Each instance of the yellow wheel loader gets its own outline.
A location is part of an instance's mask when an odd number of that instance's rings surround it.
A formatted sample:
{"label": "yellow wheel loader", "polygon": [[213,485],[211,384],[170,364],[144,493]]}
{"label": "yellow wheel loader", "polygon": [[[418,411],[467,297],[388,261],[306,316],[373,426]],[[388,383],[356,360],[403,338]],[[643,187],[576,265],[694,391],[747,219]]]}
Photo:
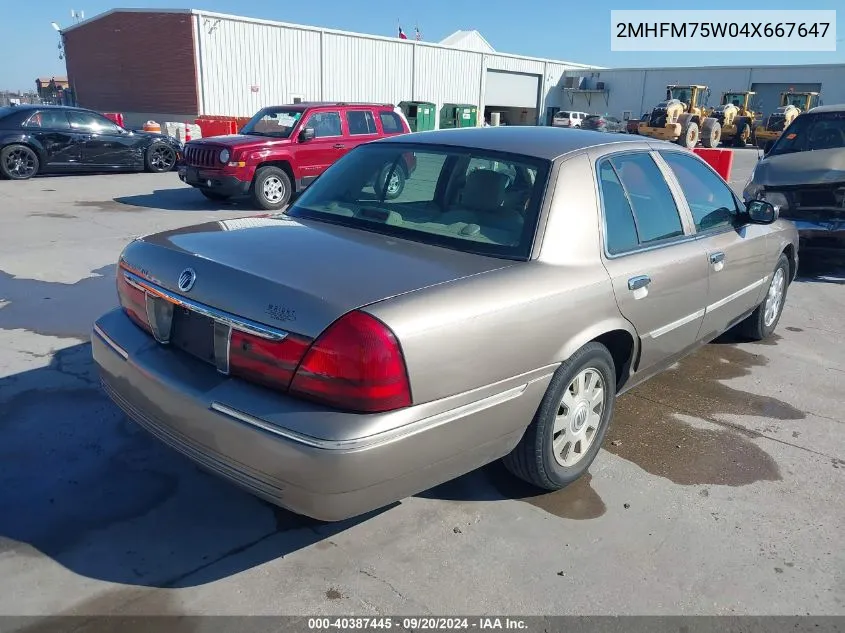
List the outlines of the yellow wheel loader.
{"label": "yellow wheel loader", "polygon": [[704,147],[713,148],[718,146],[721,138],[721,126],[718,120],[712,117],[707,109],[699,103],[703,94],[710,92],[706,86],[698,85],[668,85],[666,93],[666,98],[653,109],[647,121],[641,121],[637,129],[640,135],[671,141],[690,149],[694,148],[700,140]]}
{"label": "yellow wheel loader", "polygon": [[743,147],[750,142],[754,142],[754,130],[758,123],[761,115],[751,109],[750,103],[751,99],[756,93],[751,91],[723,92],[720,104],[709,115],[717,119],[721,127],[721,140],[724,145],[731,144],[736,147]]}
{"label": "yellow wheel loader", "polygon": [[798,115],[819,105],[819,92],[783,92],[780,96],[780,104],[778,109],[757,126],[754,133],[758,147],[765,149],[767,145],[777,140],[784,131]]}

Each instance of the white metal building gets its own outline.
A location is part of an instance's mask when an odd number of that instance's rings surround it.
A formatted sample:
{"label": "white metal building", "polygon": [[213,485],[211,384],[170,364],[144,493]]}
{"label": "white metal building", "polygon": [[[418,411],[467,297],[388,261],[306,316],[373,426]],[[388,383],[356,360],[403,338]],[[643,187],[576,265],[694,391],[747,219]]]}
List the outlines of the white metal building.
{"label": "white metal building", "polygon": [[[135,10],[115,9],[63,30],[69,71],[80,104],[103,110],[147,114],[250,116],[262,106],[298,101],[371,101],[397,104],[403,101],[424,101],[436,103],[438,112],[444,103],[475,105],[480,113],[494,107],[509,124],[531,125],[545,122],[546,107],[557,105],[561,98],[560,81],[566,70],[599,68],[565,61],[533,58],[496,52],[477,31],[458,31],[441,44],[362,34],[193,10]],[[161,40],[164,33],[173,59],[149,61],[149,41]],[[169,92],[157,95],[158,86],[167,86]],[[185,110],[195,102],[194,112]]]}
{"label": "white metal building", "polygon": [[820,92],[822,102],[829,104],[845,103],[845,64],[781,66],[621,69],[595,69],[587,72],[575,71],[566,73],[562,88],[563,103],[561,107],[620,117],[627,114],[636,118],[665,98],[666,86],[670,84],[698,84],[710,87],[709,105],[717,105],[723,92],[751,90],[755,92],[756,110],[768,114],[778,107],[780,93],[790,90]]}

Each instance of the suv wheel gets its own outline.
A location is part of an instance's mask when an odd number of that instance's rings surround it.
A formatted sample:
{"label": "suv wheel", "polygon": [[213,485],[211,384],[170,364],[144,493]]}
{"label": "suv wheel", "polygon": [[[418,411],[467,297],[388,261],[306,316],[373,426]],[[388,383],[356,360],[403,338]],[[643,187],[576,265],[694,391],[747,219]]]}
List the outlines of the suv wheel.
{"label": "suv wheel", "polygon": [[[379,177],[377,185],[378,186],[377,195],[384,191],[386,200],[393,200],[400,196],[404,189],[406,181],[404,172],[401,168],[397,167],[390,174],[391,165],[387,165],[382,171]],[[390,175],[390,180],[386,182],[388,175]],[[385,184],[387,185],[385,190]]]}
{"label": "suv wheel", "polygon": [[279,210],[287,204],[292,192],[291,180],[281,168],[270,166],[260,168],[256,171],[251,190],[251,196],[254,203],[263,210]]}

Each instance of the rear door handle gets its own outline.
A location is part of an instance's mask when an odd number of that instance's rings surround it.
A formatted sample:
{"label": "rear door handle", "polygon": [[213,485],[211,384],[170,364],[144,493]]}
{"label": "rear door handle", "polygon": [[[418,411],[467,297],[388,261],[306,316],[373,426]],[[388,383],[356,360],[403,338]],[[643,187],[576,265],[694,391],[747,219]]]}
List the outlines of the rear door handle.
{"label": "rear door handle", "polygon": [[634,291],[643,288],[647,287],[651,282],[651,278],[647,275],[641,275],[639,276],[633,277],[628,280],[628,286],[629,290]]}
{"label": "rear door handle", "polygon": [[344,144],[336,144],[332,147],[335,149],[342,149],[346,147]]}
{"label": "rear door handle", "polygon": [[722,252],[718,252],[710,254],[710,262],[713,264],[717,264],[723,262],[725,259],[725,254]]}

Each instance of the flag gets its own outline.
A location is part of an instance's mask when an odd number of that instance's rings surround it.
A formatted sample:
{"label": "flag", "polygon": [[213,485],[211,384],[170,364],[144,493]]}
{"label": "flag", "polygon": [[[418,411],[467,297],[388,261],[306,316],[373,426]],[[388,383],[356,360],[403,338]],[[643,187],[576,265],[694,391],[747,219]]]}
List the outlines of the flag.
{"label": "flag", "polygon": [[407,37],[404,32],[400,24],[398,27],[398,37],[401,39],[407,39]]}
{"label": "flag", "polygon": [[418,26],[415,26],[415,39],[418,41],[420,41],[422,36]]}

